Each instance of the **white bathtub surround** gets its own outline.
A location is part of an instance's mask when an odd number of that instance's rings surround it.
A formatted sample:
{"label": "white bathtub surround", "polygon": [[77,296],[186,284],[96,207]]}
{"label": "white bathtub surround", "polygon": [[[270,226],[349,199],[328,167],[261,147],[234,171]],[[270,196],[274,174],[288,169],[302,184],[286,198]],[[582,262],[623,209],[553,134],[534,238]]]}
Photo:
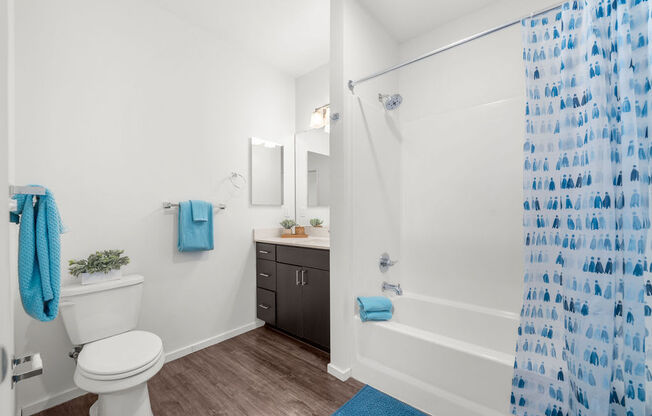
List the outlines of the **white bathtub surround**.
{"label": "white bathtub surround", "polygon": [[329,232],[327,228],[318,229],[308,226],[304,228],[309,237],[305,238],[282,238],[281,236],[282,228],[277,228],[255,229],[253,233],[254,242],[257,242],[300,247],[330,250],[330,243]]}
{"label": "white bathtub surround", "polygon": [[[382,7],[366,7],[371,1],[331,0],[333,30],[331,62],[331,112],[341,112],[342,119],[331,127],[331,154],[334,170],[332,223],[331,278],[332,365],[395,396],[436,415],[507,415],[517,322],[511,318],[520,311],[522,296],[522,160],[524,88],[520,27],[505,30],[357,86],[351,95],[345,83],[375,72],[556,2],[552,0],[495,2],[433,29],[396,40],[390,33],[391,22],[413,29],[406,23],[389,17],[415,15],[414,11],[402,14],[402,8],[422,7],[417,2],[399,3],[383,2]],[[400,284],[407,294],[417,293],[426,299],[411,295],[410,305],[401,305],[402,297],[392,297],[397,315],[391,322],[362,324],[354,317],[354,298],[360,294],[379,295],[382,280]],[[378,94],[401,94],[404,100],[398,109],[386,112],[377,99]],[[383,275],[378,269],[378,257],[385,251],[400,262]],[[437,304],[437,312],[428,319],[420,311],[422,302]],[[390,346],[371,347],[366,338],[387,339]],[[430,361],[451,377],[438,379]],[[460,377],[475,374],[482,374],[465,385]],[[380,16],[376,11],[395,7],[394,12]],[[485,328],[495,328],[496,333],[485,333]]]}

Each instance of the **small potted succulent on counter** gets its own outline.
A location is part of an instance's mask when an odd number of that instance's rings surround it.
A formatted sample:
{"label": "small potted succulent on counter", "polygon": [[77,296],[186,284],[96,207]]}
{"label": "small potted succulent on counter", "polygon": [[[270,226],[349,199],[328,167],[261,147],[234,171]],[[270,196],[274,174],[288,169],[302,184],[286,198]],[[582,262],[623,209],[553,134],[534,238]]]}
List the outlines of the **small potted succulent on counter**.
{"label": "small potted succulent on counter", "polygon": [[90,255],[87,259],[75,260],[69,260],[69,271],[72,276],[77,277],[81,277],[81,284],[91,284],[111,280],[120,279],[122,276],[121,267],[125,265],[129,264],[130,260],[128,256],[123,256],[124,250],[103,250]]}
{"label": "small potted succulent on counter", "polygon": [[310,223],[313,228],[314,227],[318,228],[322,227],[324,221],[318,218],[314,218],[310,220]]}
{"label": "small potted succulent on counter", "polygon": [[295,221],[291,219],[285,219],[279,224],[283,227],[282,234],[287,235],[292,234],[292,227],[296,226],[297,225]]}

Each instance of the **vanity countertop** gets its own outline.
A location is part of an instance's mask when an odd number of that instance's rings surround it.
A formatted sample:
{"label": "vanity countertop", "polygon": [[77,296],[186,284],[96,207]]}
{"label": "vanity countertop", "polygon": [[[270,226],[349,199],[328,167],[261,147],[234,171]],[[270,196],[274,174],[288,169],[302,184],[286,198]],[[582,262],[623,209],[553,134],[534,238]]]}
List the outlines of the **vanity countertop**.
{"label": "vanity countertop", "polygon": [[256,242],[281,245],[289,246],[310,248],[326,250],[330,250],[330,238],[327,230],[313,233],[308,231],[309,236],[306,238],[284,238],[280,237],[280,229],[256,229],[254,232],[254,241]]}

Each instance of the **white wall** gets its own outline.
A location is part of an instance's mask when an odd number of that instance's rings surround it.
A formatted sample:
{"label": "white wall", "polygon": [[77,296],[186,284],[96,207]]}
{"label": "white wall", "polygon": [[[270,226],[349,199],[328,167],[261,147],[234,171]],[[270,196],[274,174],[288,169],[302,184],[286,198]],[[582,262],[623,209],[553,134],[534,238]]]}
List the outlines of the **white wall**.
{"label": "white wall", "polygon": [[[294,79],[241,52],[237,45],[225,43],[144,0],[22,0],[16,4],[16,98],[16,183],[40,183],[54,190],[68,233],[62,237],[62,261],[85,256],[96,249],[123,248],[133,261],[125,271],[143,274],[146,279],[140,327],[162,336],[166,352],[173,352],[234,329],[253,325],[255,318],[255,268],[251,229],[276,224],[286,215],[293,216],[291,198],[287,207],[250,207],[248,189],[234,193],[226,176],[232,171],[249,174],[249,137],[262,137],[291,147],[294,128]],[[17,351],[42,351],[46,374],[18,387],[20,405],[38,402],[73,388],[73,361],[66,357],[71,346],[61,322],[40,323],[28,318],[18,303],[16,317]],[[215,252],[181,254],[176,251],[176,214],[161,210],[161,201],[193,198],[210,199],[227,204],[227,209],[215,215]],[[286,160],[293,171],[291,152]]]}
{"label": "white wall", "polygon": [[332,191],[331,228],[331,362],[329,369],[333,374],[346,375],[354,363],[353,324],[355,297],[359,295],[379,294],[383,277],[392,278],[380,274],[377,264],[378,258],[383,251],[388,251],[395,257],[400,257],[400,138],[395,127],[395,115],[387,114],[378,101],[377,94],[394,92],[397,87],[397,77],[392,75],[360,86],[353,96],[346,86],[346,82],[395,63],[398,58],[398,45],[385,29],[354,0],[331,0],[331,93],[332,113],[342,113],[342,119],[331,126]]}
{"label": "white wall", "polygon": [[321,218],[327,226],[330,222],[330,207],[307,207],[306,152],[310,150],[324,154],[329,154],[329,134],[324,132],[324,129],[310,129],[310,118],[313,111],[317,108],[330,103],[329,95],[330,75],[329,65],[327,64],[315,69],[295,79],[296,96],[295,101],[296,108],[295,113],[295,120],[296,136],[295,143],[296,183],[296,198],[297,222],[302,225],[309,225],[310,218]]}
{"label": "white wall", "polygon": [[302,132],[310,129],[310,118],[313,110],[329,103],[329,78],[330,74],[329,65],[325,64],[297,78],[295,83],[296,93],[296,101],[295,124],[297,132]]}
{"label": "white wall", "polygon": [[[356,375],[356,371],[355,332],[352,327],[355,296],[380,294],[380,281],[400,281],[406,291],[515,312],[521,307],[522,289],[521,182],[524,84],[519,26],[511,28],[355,87],[355,95],[351,95],[345,83],[470,35],[517,18],[554,2],[550,1],[502,1],[400,45],[353,0],[331,0],[331,110],[343,116],[331,129],[331,155],[333,162],[331,250],[331,363],[328,371],[339,376]],[[378,102],[377,93],[400,93],[405,100],[399,109],[387,113]],[[382,250],[401,261],[385,275],[380,274],[376,263]],[[391,392],[400,396],[401,388]],[[390,386],[377,379],[376,384]]]}
{"label": "white wall", "polygon": [[[520,310],[522,298],[523,251],[522,242],[522,145],[524,130],[524,70],[522,62],[521,25],[511,27],[399,70],[399,88],[404,100],[400,111],[403,136],[403,204],[402,233],[403,261],[400,266],[405,289],[413,292],[515,312]],[[527,14],[556,2],[539,0],[527,2],[504,2],[464,17],[401,45],[401,59],[406,60],[446,44]]]}

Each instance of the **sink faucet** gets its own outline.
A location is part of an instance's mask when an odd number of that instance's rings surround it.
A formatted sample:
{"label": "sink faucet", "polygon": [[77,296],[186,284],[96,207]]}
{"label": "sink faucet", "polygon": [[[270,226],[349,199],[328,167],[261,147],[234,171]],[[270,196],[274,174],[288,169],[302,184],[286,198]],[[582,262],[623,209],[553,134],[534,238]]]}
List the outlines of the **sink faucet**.
{"label": "sink faucet", "polygon": [[389,290],[393,291],[399,296],[403,294],[400,284],[391,284],[387,282],[383,282],[382,286],[382,290],[384,291]]}

